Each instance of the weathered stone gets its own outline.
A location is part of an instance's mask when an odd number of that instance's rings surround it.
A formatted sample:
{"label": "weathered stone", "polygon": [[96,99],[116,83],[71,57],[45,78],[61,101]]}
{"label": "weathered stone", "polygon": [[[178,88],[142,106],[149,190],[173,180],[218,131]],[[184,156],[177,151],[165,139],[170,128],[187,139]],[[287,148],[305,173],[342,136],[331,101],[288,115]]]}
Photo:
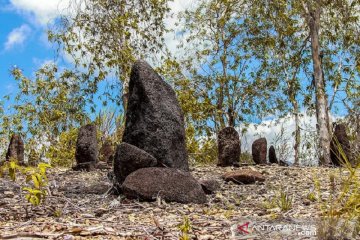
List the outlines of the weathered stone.
{"label": "weathered stone", "polygon": [[18,164],[23,165],[24,165],[24,143],[20,135],[14,134],[11,138],[7,153],[6,154],[6,161],[8,161],[12,159],[17,160]]}
{"label": "weathered stone", "polygon": [[346,130],[346,126],[343,124],[338,124],[334,123],[335,127],[333,134],[333,136],[331,142],[331,148],[330,155],[332,163],[336,166],[340,166],[342,164],[341,163],[345,162],[345,157],[350,163],[352,162],[351,155],[349,138],[347,135]]}
{"label": "weathered stone", "polygon": [[190,173],[178,169],[153,167],[151,168],[142,168],[130,174],[125,180],[122,186],[123,193],[126,197],[149,201],[153,201],[158,197],[168,202],[189,203],[196,203],[201,204],[206,202],[206,196],[201,186]]}
{"label": "weathered stone", "polygon": [[127,143],[123,142],[117,147],[114,159],[114,172],[117,183],[121,184],[129,174],[141,168],[155,167],[157,164],[157,159],[150,154],[141,149],[137,148],[137,147]]}
{"label": "weathered stone", "polygon": [[88,124],[88,125],[83,126],[80,128],[77,140],[75,156],[77,165],[72,169],[76,170],[89,170],[87,171],[93,170],[98,160],[98,154],[97,131],[96,126],[92,124]]}
{"label": "weathered stone", "polygon": [[129,96],[126,114],[126,121],[123,141],[133,145],[149,153],[158,160],[158,166],[165,166],[185,170],[189,170],[188,163],[188,156],[185,141],[185,132],[183,114],[173,89],[152,69],[150,65],[143,61],[137,61],[132,68],[129,86]]}
{"label": "weathered stone", "polygon": [[242,170],[238,170],[231,172],[226,173],[223,175],[223,179],[226,181],[233,181],[234,183],[241,184],[251,184],[257,182],[263,182],[265,181],[265,177],[260,173],[256,171],[254,171],[250,169],[240,169]]}
{"label": "weathered stone", "polygon": [[270,145],[269,152],[269,162],[272,163],[278,163],[278,159],[277,158],[275,149],[273,145],[271,147]]}
{"label": "weathered stone", "polygon": [[266,138],[260,138],[253,142],[252,147],[252,153],[253,161],[257,164],[267,164],[266,158],[267,152],[267,142]]}
{"label": "weathered stone", "polygon": [[204,179],[199,181],[200,185],[201,183],[202,188],[206,194],[212,194],[216,192],[216,191],[220,189],[220,184],[217,180],[213,179]]}
{"label": "weathered stone", "polygon": [[103,162],[105,162],[112,165],[115,153],[113,144],[111,140],[105,140],[100,150],[100,155],[99,160]]}
{"label": "weathered stone", "polygon": [[226,127],[220,131],[218,135],[218,166],[222,166],[223,167],[228,166],[239,165],[240,156],[241,152],[240,141],[238,132],[232,127]]}

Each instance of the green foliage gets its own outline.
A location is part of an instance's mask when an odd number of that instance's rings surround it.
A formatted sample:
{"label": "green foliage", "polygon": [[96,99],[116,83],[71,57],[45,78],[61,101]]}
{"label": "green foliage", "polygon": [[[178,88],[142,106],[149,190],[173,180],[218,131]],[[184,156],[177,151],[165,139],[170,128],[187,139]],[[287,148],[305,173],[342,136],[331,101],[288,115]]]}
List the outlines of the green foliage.
{"label": "green foliage", "polygon": [[7,173],[12,181],[16,181],[16,174],[18,173],[24,176],[25,180],[24,187],[21,189],[28,193],[26,193],[25,197],[28,202],[35,206],[39,205],[40,203],[44,201],[47,193],[44,188],[48,185],[48,181],[46,173],[47,169],[51,167],[49,164],[41,163],[35,168],[31,167],[24,167],[17,164],[15,160],[10,160],[9,162],[5,162],[0,168],[0,177],[3,177]]}
{"label": "green foliage", "polygon": [[[275,85],[265,84],[249,66],[253,64],[252,51],[244,41],[248,30],[242,20],[246,15],[246,1],[197,1],[192,8],[181,13],[180,20],[183,25],[184,40],[180,47],[184,49],[187,54],[180,60],[180,64],[174,64],[175,67],[182,66],[175,76],[175,86],[180,95],[187,95],[182,103],[185,107],[185,112],[190,111],[190,121],[197,129],[202,130],[209,136],[209,132],[217,132],[225,126],[234,126],[245,120],[250,115],[265,114],[266,110],[271,110],[271,101],[267,101],[272,97],[270,93]],[[182,71],[189,74],[181,74]],[[264,103],[265,98],[268,104]]]}
{"label": "green foliage", "polygon": [[291,209],[292,209],[292,204],[293,200],[291,196],[288,195],[285,191],[281,190],[278,194],[277,196],[276,203],[279,208],[283,211],[287,211]]}
{"label": "green foliage", "polygon": [[178,239],[183,240],[189,240],[191,239],[189,235],[190,231],[192,230],[191,223],[190,219],[186,216],[185,217],[184,215],[182,224],[179,225],[179,229],[181,232],[180,238]]}
{"label": "green foliage", "polygon": [[311,201],[311,202],[315,202],[317,199],[316,194],[312,191],[310,191],[307,195],[307,199]]}
{"label": "green foliage", "polygon": [[282,189],[281,189],[272,197],[270,197],[263,202],[263,207],[266,209],[271,209],[276,208],[276,207],[285,212],[290,210],[291,208],[292,210],[292,204],[293,200],[291,196],[290,196]]}
{"label": "green foliage", "polygon": [[42,66],[35,74],[35,79],[30,79],[24,76],[22,72],[19,68],[12,69],[12,74],[17,81],[19,91],[13,100],[16,102],[11,106],[12,110],[11,115],[7,116],[7,121],[3,121],[2,128],[10,130],[10,129],[31,134],[32,137],[41,136],[39,139],[51,141],[57,137],[61,132],[69,129],[74,126],[87,120],[87,116],[84,109],[88,95],[82,89],[84,82],[79,81],[75,74],[68,70],[60,71],[55,64],[51,63]]}
{"label": "green foliage", "polygon": [[78,128],[73,128],[71,129],[63,132],[59,135],[58,139],[54,140],[48,150],[45,156],[49,159],[52,166],[70,167],[72,166],[75,159],[75,151],[78,132]]}
{"label": "green foliage", "polygon": [[[96,0],[86,1],[81,0],[71,2],[68,10],[70,14],[66,14],[54,24],[48,32],[48,39],[59,46],[58,51],[72,56],[75,63],[73,67],[65,68],[54,63],[45,63],[35,73],[33,78],[26,77],[20,68],[16,67],[10,70],[17,83],[16,96],[5,96],[4,99],[11,100],[11,104],[5,113],[0,102],[0,144],[14,131],[23,133],[25,137],[38,140],[35,145],[45,142],[49,142],[53,145],[50,155],[55,164],[68,165],[72,158],[72,150],[67,155],[54,148],[63,147],[70,141],[63,133],[70,131],[68,135],[72,136],[72,129],[89,121],[89,113],[96,113],[97,103],[93,97],[99,93],[99,84],[105,80],[116,76],[120,81],[107,81],[104,92],[98,95],[104,107],[111,101],[120,104],[123,96],[118,93],[119,88],[125,92],[132,63],[138,58],[145,58],[151,55],[153,56],[163,48],[165,28],[163,20],[168,12],[168,0],[155,1],[151,0],[141,1],[102,1]],[[33,156],[32,161],[41,155],[33,149],[29,149]],[[117,93],[112,95],[112,91]]]}
{"label": "green foliage", "polygon": [[[83,74],[78,75],[80,81],[88,82],[87,91],[90,95],[97,91],[98,84],[109,76],[115,74],[121,82],[111,83],[108,85],[108,90],[116,88],[126,92],[131,66],[134,61],[139,58],[153,57],[158,52],[163,49],[165,28],[164,19],[169,11],[168,0],[160,0],[156,1],[150,0],[139,0],[131,1],[127,0],[111,1],[90,0],[90,1],[79,0],[71,3],[68,9],[63,11],[70,13],[64,15],[48,33],[49,40],[60,45],[59,51],[65,51],[73,58],[76,68],[80,69],[84,69]],[[106,91],[103,96],[105,97],[104,101],[110,100],[114,100],[120,103],[122,96],[117,94],[113,96]],[[122,86],[121,81],[126,83]]]}
{"label": "green foliage", "polygon": [[210,138],[197,139],[193,136],[189,135],[187,135],[187,146],[189,155],[194,164],[210,164],[215,163],[217,162],[217,158],[218,152],[217,143],[215,139],[208,137]]}

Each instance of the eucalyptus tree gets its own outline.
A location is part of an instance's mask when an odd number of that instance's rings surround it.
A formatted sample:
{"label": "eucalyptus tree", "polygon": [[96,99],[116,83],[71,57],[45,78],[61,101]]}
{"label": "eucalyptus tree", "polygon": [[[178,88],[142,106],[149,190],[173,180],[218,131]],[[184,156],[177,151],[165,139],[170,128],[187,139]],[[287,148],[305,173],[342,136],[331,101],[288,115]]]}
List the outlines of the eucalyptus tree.
{"label": "eucalyptus tree", "polygon": [[71,58],[77,69],[82,69],[83,75],[79,76],[88,82],[88,93],[95,93],[98,89],[98,83],[112,76],[114,76],[120,80],[108,85],[109,89],[119,88],[123,93],[114,97],[108,92],[103,93],[107,98],[114,100],[120,103],[127,90],[127,84],[132,64],[137,58],[147,58],[154,60],[164,48],[164,34],[166,31],[164,20],[170,10],[168,6],[169,0],[160,0],[156,1],[150,0],[119,0],[113,1],[91,0],[78,0],[71,1],[67,9],[63,10],[64,13],[48,33],[49,40],[59,45],[59,50]]}
{"label": "eucalyptus tree", "polygon": [[[7,134],[11,131],[20,131],[31,137],[46,137],[48,142],[56,139],[62,132],[68,131],[82,123],[89,120],[89,112],[96,112],[96,105],[100,103],[107,105],[109,100],[120,104],[125,94],[118,91],[115,96],[111,94],[119,89],[125,92],[131,66],[134,60],[154,56],[163,49],[165,28],[164,18],[169,11],[168,0],[137,0],[133,1],[125,0],[108,1],[96,0],[78,0],[70,2],[69,8],[60,10],[62,14],[50,27],[48,33],[48,39],[57,46],[57,53],[70,61],[67,65],[60,58],[56,63],[43,65],[37,70],[33,78],[29,78],[24,75],[20,68],[15,68],[10,71],[18,83],[18,91],[12,102],[10,109],[5,111],[2,121],[2,132]],[[105,90],[99,87],[101,83],[108,83]],[[116,77],[118,81],[109,81]],[[100,101],[93,98],[100,97]]]}
{"label": "eucalyptus tree", "polygon": [[[330,164],[330,147],[331,133],[329,111],[334,109],[339,104],[334,104],[335,99],[342,98],[351,92],[359,76],[356,67],[359,60],[355,53],[359,51],[359,0],[347,0],[325,1],[321,0],[311,1],[306,0],[296,1],[279,0],[281,1],[255,1],[248,22],[252,29],[249,33],[249,42],[261,55],[268,50],[273,50],[274,55],[268,57],[265,62],[271,62],[277,59],[287,60],[285,65],[275,74],[287,83],[289,79],[284,74],[290,66],[295,71],[296,82],[292,81],[292,86],[297,86],[298,90],[290,85],[286,94],[296,111],[296,101],[303,100],[308,107],[314,106],[316,111],[319,145],[319,159],[321,164]],[[308,90],[315,89],[315,101],[311,101],[310,97],[306,92],[302,97],[294,95],[299,89],[304,84]],[[285,54],[275,54],[283,51]],[[286,48],[291,50],[282,51]],[[330,102],[328,99],[330,94]]]}
{"label": "eucalyptus tree", "polygon": [[244,39],[248,30],[244,22],[249,6],[247,1],[212,0],[212,1],[203,0],[196,2],[195,6],[181,13],[180,18],[183,28],[182,32],[184,39],[180,47],[186,53],[180,61],[185,69],[184,77],[176,85],[180,91],[192,91],[189,100],[194,101],[199,107],[197,111],[203,112],[192,119],[197,129],[207,129],[209,134],[226,126],[237,126],[242,122],[249,120],[257,113],[265,113],[264,109],[271,109],[273,102],[269,101],[274,95],[269,94],[275,89],[275,82],[266,84],[256,73],[258,65],[253,57],[251,50],[245,43]]}

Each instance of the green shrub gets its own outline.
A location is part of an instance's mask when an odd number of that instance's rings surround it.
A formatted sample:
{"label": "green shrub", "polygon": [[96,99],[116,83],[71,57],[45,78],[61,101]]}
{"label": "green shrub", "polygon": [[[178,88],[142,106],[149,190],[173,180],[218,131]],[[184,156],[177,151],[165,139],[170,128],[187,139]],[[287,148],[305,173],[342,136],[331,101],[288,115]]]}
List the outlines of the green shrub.
{"label": "green shrub", "polygon": [[0,168],[0,177],[4,177],[4,176],[8,175],[12,181],[16,181],[17,177],[17,172],[24,176],[25,182],[21,182],[22,188],[26,193],[25,197],[27,201],[36,206],[43,202],[46,196],[46,192],[45,188],[48,183],[48,179],[46,173],[47,169],[51,167],[49,164],[43,163],[39,163],[37,167],[24,167],[17,164],[16,160],[12,159],[9,162],[5,162]]}
{"label": "green shrub", "polygon": [[74,128],[73,129],[61,133],[57,141],[51,144],[51,145],[46,153],[46,157],[49,159],[52,166],[68,167],[72,166],[75,159],[75,154],[76,142],[78,133],[78,129]]}

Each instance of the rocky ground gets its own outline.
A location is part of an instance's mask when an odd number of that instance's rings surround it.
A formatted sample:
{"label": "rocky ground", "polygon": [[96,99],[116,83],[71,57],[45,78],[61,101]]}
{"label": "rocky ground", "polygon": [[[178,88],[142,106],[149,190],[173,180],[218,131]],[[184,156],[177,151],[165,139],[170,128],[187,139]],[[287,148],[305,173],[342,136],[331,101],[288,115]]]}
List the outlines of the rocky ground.
{"label": "rocky ground", "polygon": [[[262,226],[276,225],[287,226],[304,225],[316,227],[316,221],[321,214],[320,207],[325,204],[320,199],[327,199],[330,193],[329,172],[339,175],[339,169],[310,167],[312,168],[284,167],[273,165],[271,166],[244,166],[239,168],[250,168],[264,174],[266,182],[247,185],[240,185],[230,182],[223,181],[221,177],[224,173],[235,170],[229,167],[225,168],[210,166],[193,167],[191,171],[197,179],[216,178],[221,184],[221,189],[215,194],[207,196],[208,201],[205,205],[167,203],[160,199],[153,202],[141,202],[134,200],[128,200],[121,196],[108,195],[107,191],[111,188],[111,182],[107,176],[108,170],[99,170],[91,172],[76,172],[68,170],[52,169],[49,173],[49,195],[43,205],[34,208],[21,196],[20,186],[6,178],[0,179],[0,239],[38,239],[42,238],[59,239],[178,239],[185,234],[187,226],[191,226],[189,233],[189,239],[232,239],[232,231],[243,239],[316,239],[312,232],[294,231],[284,228],[276,230],[258,232],[256,236],[252,233],[246,233],[246,223]],[[286,211],[278,206],[281,192],[290,198],[291,206]],[[314,179],[320,183],[321,194],[315,202],[309,195],[314,189]]]}

